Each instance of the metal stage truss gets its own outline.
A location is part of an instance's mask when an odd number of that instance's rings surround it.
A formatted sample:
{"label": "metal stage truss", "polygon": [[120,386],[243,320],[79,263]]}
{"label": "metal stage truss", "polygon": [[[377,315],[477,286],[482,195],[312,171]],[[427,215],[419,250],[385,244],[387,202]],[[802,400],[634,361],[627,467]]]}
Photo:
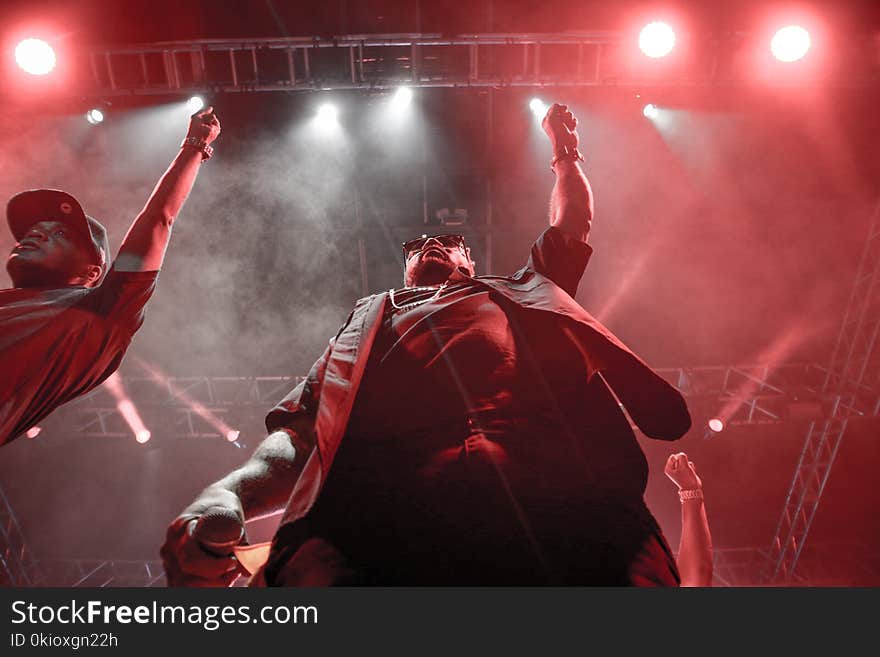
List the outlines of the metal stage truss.
{"label": "metal stage truss", "polygon": [[[157,438],[226,438],[218,425],[217,419],[235,429],[243,422],[250,421],[261,425],[266,412],[300,381],[302,377],[276,376],[272,377],[171,377],[159,379],[151,377],[122,377],[126,393],[134,403],[147,426]],[[65,416],[64,426],[73,434],[91,437],[131,437],[131,431],[117,407],[115,398],[102,386],[86,396],[56,411]]]}
{"label": "metal stage truss", "polygon": [[34,586],[41,575],[40,570],[27,547],[23,533],[13,510],[2,488],[0,488],[0,586]]}
{"label": "metal stage truss", "polygon": [[875,391],[878,378],[880,351],[877,344],[880,337],[880,200],[869,223],[868,233],[854,283],[828,369],[820,390],[823,397],[831,401],[830,413],[810,423],[802,450],[771,545],[772,559],[765,576],[768,581],[790,582],[795,576],[799,560],[838,451],[850,421],[867,414],[878,415],[878,403]]}
{"label": "metal stage truss", "polygon": [[[711,415],[723,408],[731,409],[726,421],[728,426],[778,423],[799,420],[826,421],[842,405],[861,416],[875,416],[880,408],[880,397],[872,391],[856,398],[843,400],[823,389],[823,383],[830,375],[828,369],[813,363],[781,363],[731,366],[676,368],[659,368],[657,372],[682,391],[694,411],[695,423],[706,422],[702,415]],[[146,424],[156,438],[224,438],[216,422],[206,417],[205,411],[234,428],[246,420],[258,423],[264,414],[300,381],[301,377],[173,377],[163,378],[122,376],[126,392],[135,404]],[[78,436],[131,438],[131,431],[116,406],[116,399],[102,386],[86,396],[59,409],[55,415],[64,415],[65,430]]]}
{"label": "metal stage truss", "polygon": [[[75,587],[162,587],[166,584],[161,560],[120,560],[96,559],[45,559],[34,564],[38,569],[31,578],[31,586]],[[863,543],[842,542],[838,543],[821,543],[811,546],[805,553],[800,571],[791,584],[797,586],[852,586],[880,584],[880,550]],[[764,569],[769,555],[766,548],[747,547],[714,550],[713,587],[738,587],[761,586]],[[240,587],[248,585],[248,578],[240,578],[234,585]]]}
{"label": "metal stage truss", "polygon": [[[585,87],[612,87],[640,85],[687,86],[749,84],[753,75],[744,54],[762,47],[753,36],[739,31],[694,38],[692,56],[655,63],[636,53],[631,36],[619,31],[584,31],[556,33],[524,33],[340,35],[218,40],[208,39],[135,45],[95,47],[77,57],[80,82],[75,93],[102,97],[209,92],[235,93],[309,91],[343,89],[388,89],[404,84],[415,87],[486,88],[552,86]],[[870,38],[853,35],[841,62],[825,77],[836,85],[855,86],[876,83],[878,72]],[[791,76],[779,76],[777,84],[792,85]]]}

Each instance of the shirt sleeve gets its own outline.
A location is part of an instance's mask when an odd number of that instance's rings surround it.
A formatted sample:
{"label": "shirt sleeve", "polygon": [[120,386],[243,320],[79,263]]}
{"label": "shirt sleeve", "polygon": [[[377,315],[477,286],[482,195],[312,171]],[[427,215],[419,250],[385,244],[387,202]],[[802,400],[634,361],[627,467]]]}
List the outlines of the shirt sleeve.
{"label": "shirt sleeve", "polygon": [[111,269],[102,283],[90,296],[90,303],[95,313],[121,327],[127,327],[133,334],[143,323],[145,305],[154,292],[159,271],[143,272],[122,272]]}
{"label": "shirt sleeve", "polygon": [[541,234],[532,246],[529,258],[526,267],[549,278],[572,297],[576,294],[577,288],[592,253],[592,248],[587,244],[571,236],[554,226],[550,226]]}

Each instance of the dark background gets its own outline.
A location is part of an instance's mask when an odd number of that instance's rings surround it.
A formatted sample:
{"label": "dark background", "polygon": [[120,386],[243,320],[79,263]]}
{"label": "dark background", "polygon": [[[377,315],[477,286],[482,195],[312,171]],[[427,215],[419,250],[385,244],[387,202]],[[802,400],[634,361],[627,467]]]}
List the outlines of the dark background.
{"label": "dark background", "polygon": [[[137,357],[175,376],[304,375],[363,291],[354,227],[363,222],[369,291],[401,285],[400,240],[426,231],[422,207],[467,207],[472,218],[466,229],[481,274],[490,255],[493,273],[507,274],[521,266],[531,242],[544,228],[552,183],[549,148],[527,106],[532,95],[568,103],[576,114],[597,210],[590,242],[596,251],[576,297],[654,367],[670,367],[778,362],[829,362],[878,193],[877,81],[850,85],[844,75],[810,85],[463,90],[417,89],[408,120],[388,119],[385,93],[363,91],[218,95],[211,98],[224,129],[178,220],[158,288],[120,374],[141,377]],[[86,439],[70,434],[70,421],[61,408],[36,440],[21,440],[0,450],[0,480],[34,553],[42,557],[155,558],[167,523],[203,486],[240,463],[263,435],[258,416],[242,420],[242,449],[221,440],[184,440],[156,434],[145,447],[129,439]],[[11,34],[33,18],[64,27],[68,47],[182,39],[410,32],[443,33],[625,29],[650,3],[544,2],[329,2],[324,4],[281,2],[95,2],[2,2],[0,22]],[[93,129],[82,120],[81,105],[94,99],[67,94],[56,103],[34,102],[5,81],[0,117],[0,197],[31,187],[62,187],[109,227],[114,251],[180,142],[188,118],[179,98],[114,98],[104,125]],[[642,440],[653,471],[646,497],[673,545],[678,546],[679,503],[661,468],[671,450],[686,450],[703,476],[715,547],[766,546],[775,530],[807,427],[795,423],[734,427],[707,440],[701,426],[673,445]],[[875,419],[850,425],[811,534],[813,541],[852,540],[874,543],[880,536],[874,473],[880,461]],[[749,30],[778,5],[759,2],[678,2],[697,35]],[[800,3],[823,16],[839,44],[873,42],[880,24],[877,2]],[[317,105],[329,98],[338,104],[343,133],[335,142],[317,138],[308,126]],[[666,109],[661,122],[648,122],[640,112],[648,99]],[[487,201],[496,233],[491,253],[486,252]],[[269,534],[271,521],[253,526],[255,539]],[[2,250],[13,243],[0,234]]]}

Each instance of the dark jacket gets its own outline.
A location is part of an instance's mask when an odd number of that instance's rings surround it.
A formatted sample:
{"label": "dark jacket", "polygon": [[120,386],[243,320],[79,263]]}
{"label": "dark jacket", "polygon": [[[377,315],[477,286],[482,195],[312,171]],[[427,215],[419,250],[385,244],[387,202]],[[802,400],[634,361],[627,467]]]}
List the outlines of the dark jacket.
{"label": "dark jacket", "polygon": [[[589,383],[604,401],[605,412],[622,414],[605,384],[606,379],[637,426],[650,438],[675,441],[690,429],[690,416],[681,394],[651,369],[605,327],[572,299],[591,252],[589,245],[574,241],[552,226],[540,236],[533,247],[527,265],[511,277],[482,276],[471,279],[495,291],[516,306],[556,314],[559,318],[559,329],[574,339],[590,362],[590,370],[603,372],[603,379]],[[266,420],[267,430],[289,429],[293,434],[296,447],[309,455],[296,484],[281,521],[282,526],[306,515],[314,503],[326,478],[343,437],[374,341],[381,325],[388,293],[380,293],[360,299],[345,323],[303,381],[270,411]],[[642,462],[644,458],[633,436],[632,442]]]}

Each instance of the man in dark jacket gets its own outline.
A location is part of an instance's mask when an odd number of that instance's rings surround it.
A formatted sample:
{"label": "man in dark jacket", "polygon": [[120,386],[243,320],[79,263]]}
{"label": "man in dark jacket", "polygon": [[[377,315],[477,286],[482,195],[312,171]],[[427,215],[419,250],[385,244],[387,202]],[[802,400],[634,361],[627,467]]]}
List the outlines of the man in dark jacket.
{"label": "man in dark jacket", "polygon": [[246,464],[209,487],[170,525],[162,554],[170,585],[208,585],[232,582],[238,570],[230,549],[244,535],[243,522],[287,505],[259,580],[271,585],[677,585],[679,580],[673,556],[643,500],[647,463],[610,386],[637,425],[650,437],[672,441],[687,432],[691,421],[682,397],[572,299],[591,252],[587,242],[593,207],[591,190],[581,168],[575,119],[565,106],[554,104],[543,121],[555,153],[551,165],[558,178],[551,199],[550,227],[535,242],[526,266],[512,277],[476,276],[468,247],[458,234],[423,237],[404,243],[404,288],[361,299],[308,377],[267,415],[269,435]]}

